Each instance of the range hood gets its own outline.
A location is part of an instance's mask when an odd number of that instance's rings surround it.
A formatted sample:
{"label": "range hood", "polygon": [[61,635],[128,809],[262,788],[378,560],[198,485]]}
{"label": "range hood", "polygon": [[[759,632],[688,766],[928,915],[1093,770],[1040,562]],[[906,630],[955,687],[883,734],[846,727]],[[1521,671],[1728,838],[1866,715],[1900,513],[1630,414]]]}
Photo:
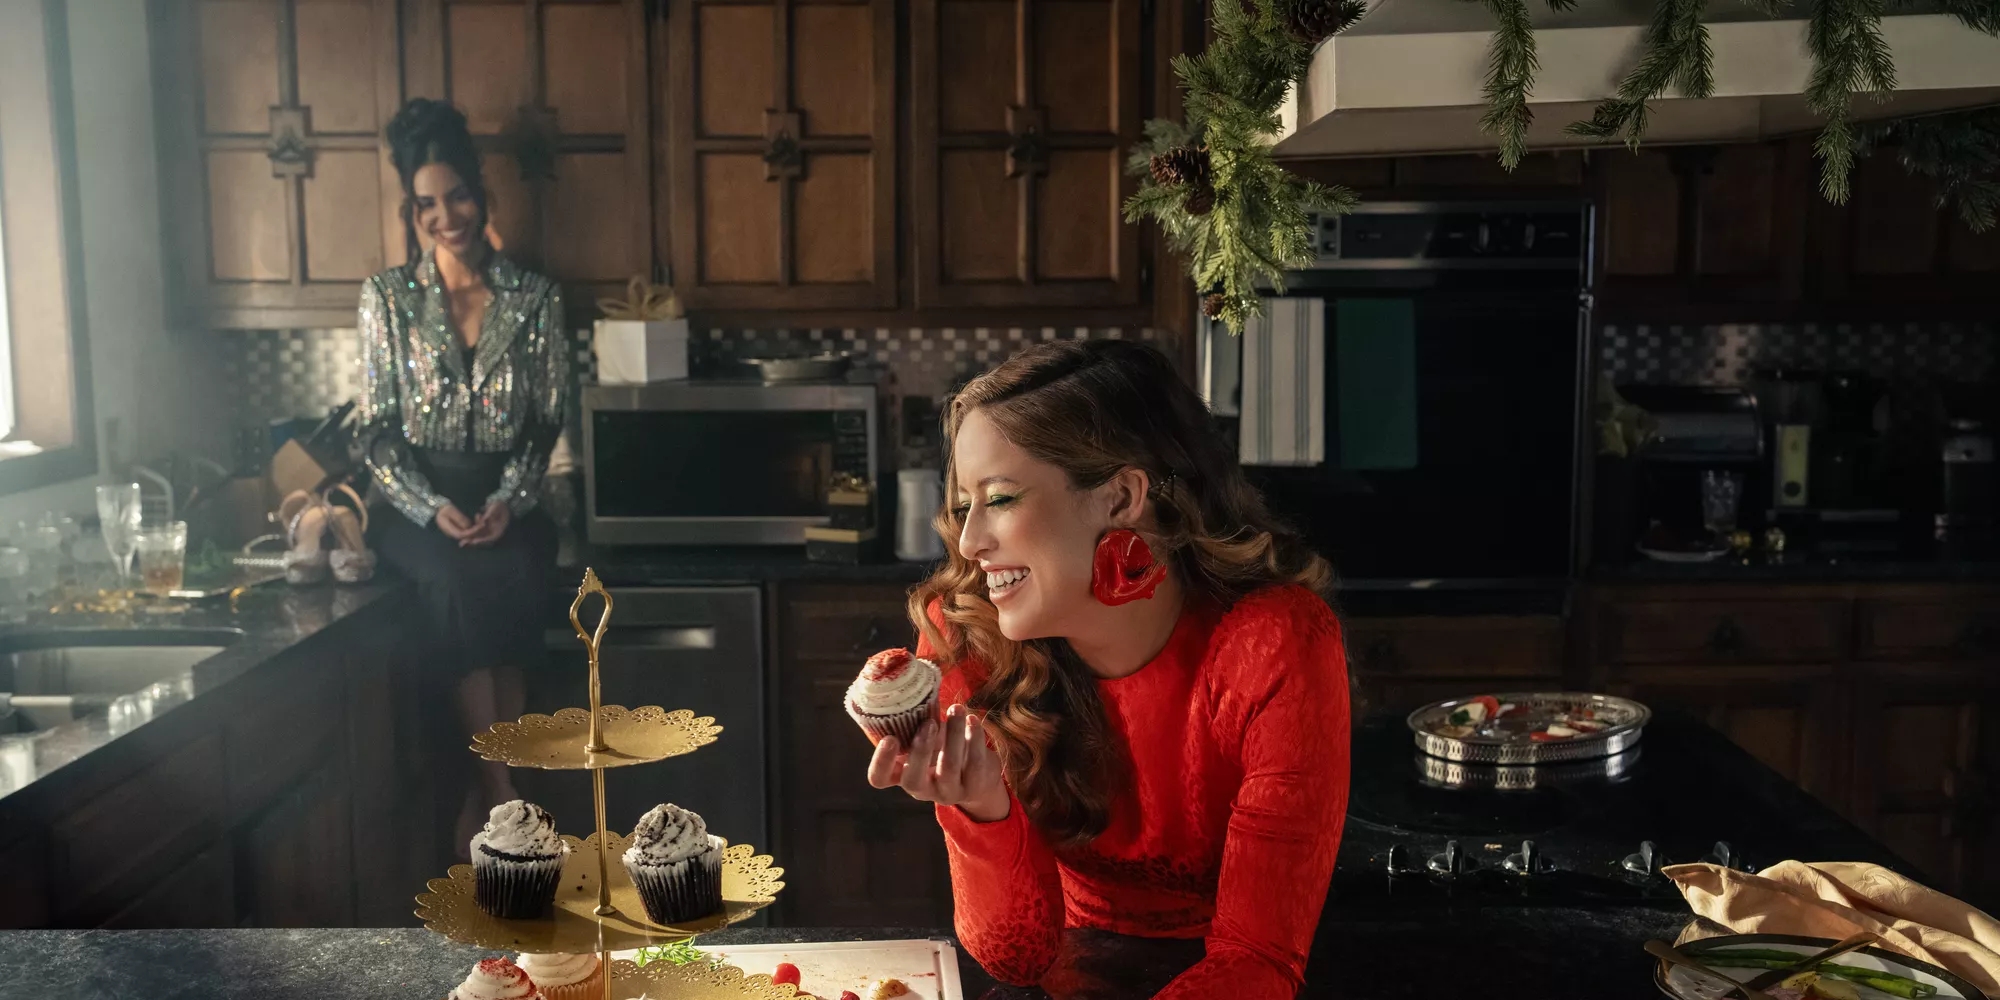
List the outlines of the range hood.
{"label": "range hood", "polygon": [[[1283,108],[1279,158],[1493,151],[1497,140],[1478,128],[1493,19],[1483,5],[1462,0],[1378,0],[1358,23],[1324,42]],[[1803,93],[1811,66],[1804,18],[1768,18],[1735,0],[1718,0],[1706,18],[1713,55],[1714,95],[1703,100],[1663,97],[1650,102],[1648,144],[1750,141],[1817,131],[1821,121],[1807,110]],[[1534,117],[1526,138],[1531,148],[1560,150],[1618,143],[1566,134],[1565,126],[1588,117],[1638,60],[1652,5],[1646,0],[1597,0],[1568,11],[1549,11],[1541,0],[1533,0],[1539,69],[1529,101]],[[1894,55],[1898,89],[1884,101],[1857,95],[1851,109],[1857,121],[2000,104],[2000,39],[1971,29],[1953,16],[1916,9],[1882,19],[1882,32]]]}

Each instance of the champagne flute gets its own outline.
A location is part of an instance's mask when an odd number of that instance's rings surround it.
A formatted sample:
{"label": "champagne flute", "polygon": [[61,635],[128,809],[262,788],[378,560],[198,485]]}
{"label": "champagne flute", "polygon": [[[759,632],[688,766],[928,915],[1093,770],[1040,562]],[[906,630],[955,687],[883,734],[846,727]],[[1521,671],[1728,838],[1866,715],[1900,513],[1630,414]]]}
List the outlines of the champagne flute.
{"label": "champagne flute", "polygon": [[130,590],[131,563],[135,552],[142,515],[140,487],[135,483],[114,484],[96,487],[96,498],[102,536],[116,566],[121,590]]}

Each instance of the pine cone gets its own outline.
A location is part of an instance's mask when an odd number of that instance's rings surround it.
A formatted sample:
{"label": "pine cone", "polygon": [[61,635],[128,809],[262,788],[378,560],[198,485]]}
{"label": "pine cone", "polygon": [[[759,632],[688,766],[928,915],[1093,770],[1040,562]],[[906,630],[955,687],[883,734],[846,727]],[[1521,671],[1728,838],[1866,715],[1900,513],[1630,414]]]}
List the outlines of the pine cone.
{"label": "pine cone", "polygon": [[1284,21],[1288,33],[1301,43],[1311,47],[1351,25],[1366,13],[1366,5],[1360,0],[1293,0],[1286,7]]}
{"label": "pine cone", "polygon": [[1163,186],[1186,185],[1206,186],[1212,173],[1207,152],[1203,147],[1179,146],[1153,156],[1148,163],[1153,181]]}
{"label": "pine cone", "polygon": [[1190,215],[1199,216],[1208,214],[1214,208],[1215,192],[1212,186],[1206,183],[1191,187],[1183,201],[1183,207]]}
{"label": "pine cone", "polygon": [[1203,298],[1201,306],[1203,315],[1210,319],[1219,318],[1226,302],[1226,297],[1219,293],[1211,293]]}

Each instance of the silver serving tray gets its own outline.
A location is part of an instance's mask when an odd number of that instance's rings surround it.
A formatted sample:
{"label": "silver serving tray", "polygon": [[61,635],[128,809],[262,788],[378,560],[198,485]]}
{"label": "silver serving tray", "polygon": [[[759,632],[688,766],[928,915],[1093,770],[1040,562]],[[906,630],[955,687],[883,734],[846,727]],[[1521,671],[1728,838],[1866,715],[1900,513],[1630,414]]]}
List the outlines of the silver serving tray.
{"label": "silver serving tray", "polygon": [[1531,765],[1590,759],[1618,754],[1637,745],[1652,713],[1642,703],[1614,696],[1574,692],[1519,692],[1491,694],[1500,702],[1535,707],[1553,708],[1589,705],[1600,719],[1612,723],[1604,730],[1559,741],[1536,743],[1522,735],[1501,738],[1473,736],[1454,738],[1436,734],[1454,710],[1475,700],[1471,697],[1439,701],[1413,711],[1406,719],[1418,749],[1428,755],[1450,761],[1503,765]]}
{"label": "silver serving tray", "polygon": [[1422,753],[1413,754],[1419,780],[1425,785],[1440,789],[1515,792],[1586,785],[1616,784],[1629,775],[1644,749],[1635,747],[1627,751],[1600,758],[1541,765],[1491,765],[1449,760]]}

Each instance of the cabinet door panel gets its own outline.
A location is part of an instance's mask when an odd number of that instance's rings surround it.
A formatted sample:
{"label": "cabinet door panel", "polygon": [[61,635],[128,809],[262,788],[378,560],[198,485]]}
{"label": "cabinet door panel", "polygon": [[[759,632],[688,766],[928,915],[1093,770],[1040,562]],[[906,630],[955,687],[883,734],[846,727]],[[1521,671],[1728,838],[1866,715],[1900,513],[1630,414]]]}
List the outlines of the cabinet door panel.
{"label": "cabinet door panel", "polygon": [[1836,730],[1843,699],[1832,667],[1743,668],[1662,666],[1633,669],[1616,674],[1606,687],[1611,693],[1633,698],[1647,704],[1680,708],[1702,719],[1779,774],[1840,809],[1846,805],[1836,748],[1843,736]]}
{"label": "cabinet door panel", "polygon": [[1112,198],[1117,194],[1119,151],[1056,152],[1050,155],[1047,174],[1036,209],[1038,215],[1036,273],[1052,279],[1114,279],[1118,263],[1116,259],[1117,207]]}
{"label": "cabinet door panel", "polygon": [[1936,263],[1937,227],[1939,218],[1930,181],[1910,174],[1891,156],[1875,156],[1862,159],[1855,166],[1850,210],[1852,220],[1851,265],[1854,275],[1902,275],[1930,273]]}
{"label": "cabinet door panel", "polygon": [[562,262],[560,270],[565,277],[579,281],[613,283],[642,271],[641,255],[632,244],[633,231],[629,223],[630,205],[644,193],[630,191],[631,173],[624,153],[580,153],[562,157],[556,161],[556,181],[550,195],[549,227],[545,243],[548,259]]}
{"label": "cabinet door panel", "polygon": [[1777,189],[1779,145],[1767,143],[1724,146],[1699,172],[1696,183],[1698,233],[1695,248],[1695,270],[1701,275],[1768,274],[1776,269],[1773,215],[1783,195]]}
{"label": "cabinet door panel", "polygon": [[873,182],[871,156],[864,154],[824,154],[811,158],[798,186],[795,205],[798,223],[794,233],[797,278],[801,283],[863,283],[873,278],[873,234],[868,223],[872,213]]}
{"label": "cabinet door panel", "polygon": [[322,280],[361,281],[385,268],[380,230],[383,214],[378,154],[371,150],[325,151],[316,159],[314,175],[302,184],[308,272]]}
{"label": "cabinet door panel", "polygon": [[700,75],[699,98],[701,137],[761,137],[773,74],[774,10],[771,5],[704,4],[699,7],[696,33]]}
{"label": "cabinet door panel", "polygon": [[278,50],[280,5],[265,0],[213,0],[196,5],[200,26],[201,82],[204,129],[211,133],[261,134],[269,131],[269,108],[280,103]]}
{"label": "cabinet door panel", "polygon": [[846,4],[813,4],[795,8],[793,33],[805,43],[795,47],[792,89],[806,136],[867,137],[874,123],[873,26],[872,12],[866,7]]}
{"label": "cabinet door panel", "polygon": [[572,134],[624,132],[628,123],[625,25],[620,7],[605,4],[551,5],[544,10],[543,60],[547,77],[547,105],[555,111],[563,132]]}
{"label": "cabinet door panel", "polygon": [[778,244],[781,192],[762,178],[762,159],[750,154],[716,154],[701,156],[702,280],[714,283],[776,283],[780,269]]}
{"label": "cabinet door panel", "polygon": [[101,925],[105,929],[118,930],[174,928],[226,928],[235,926],[233,862],[227,844],[212,847],[172,873]]}
{"label": "cabinet door panel", "polygon": [[1118,210],[1135,185],[1119,166],[1139,132],[1139,13],[1137,0],[916,0],[912,7],[913,93],[912,183],[918,306],[944,308],[1121,307],[1139,304],[1138,228],[1124,224]]}
{"label": "cabinet door panel", "polygon": [[294,14],[298,26],[297,49],[299,102],[311,108],[313,131],[323,133],[372,134],[376,129],[378,105],[373,59],[376,42],[369,16],[369,3],[350,0],[297,0]]}
{"label": "cabinet door panel", "polygon": [[1613,150],[1605,154],[1601,161],[1605,187],[1602,229],[1605,246],[1604,270],[1607,276],[1666,276],[1676,273],[1681,207],[1679,182],[1667,153],[1650,150],[1633,153]]}
{"label": "cabinet door panel", "polygon": [[749,311],[880,308],[894,305],[897,295],[895,225],[896,135],[895,0],[672,0],[671,22],[693,28],[668,35],[676,80],[669,87],[674,110],[669,116],[673,213],[661,226],[673,248],[675,287],[690,308]]}
{"label": "cabinet door panel", "polygon": [[290,274],[289,228],[285,182],[272,176],[268,158],[260,151],[217,151],[208,156],[208,179],[212,273],[218,281],[284,282]]}
{"label": "cabinet door panel", "polygon": [[561,3],[523,3],[504,0],[405,0],[413,7],[405,24],[406,74],[417,92],[451,101],[467,112],[482,153],[492,221],[510,258],[559,280],[568,288],[571,325],[584,326],[598,297],[621,292],[631,275],[653,275],[651,155],[646,3],[642,0],[571,0]]}
{"label": "cabinet door panel", "polygon": [[469,126],[474,135],[497,135],[506,129],[527,97],[529,45],[527,16],[523,5],[508,3],[453,3],[447,6],[446,25],[449,49],[449,99],[467,116]]}
{"label": "cabinet door panel", "polygon": [[2000,887],[2000,868],[1985,861],[2000,844],[2000,834],[1992,822],[1995,774],[2000,774],[2000,726],[1995,726],[1996,710],[2000,710],[2000,679],[1976,664],[1902,663],[1866,667],[1858,680],[1851,752],[1854,771],[1854,820],[1920,868],[1944,891],[1980,899]]}
{"label": "cabinet door panel", "polygon": [[176,305],[192,325],[259,328],[351,327],[361,279],[402,258],[399,183],[382,152],[380,132],[404,94],[398,61],[398,0],[151,0],[149,9],[163,189],[180,193],[165,205]]}

